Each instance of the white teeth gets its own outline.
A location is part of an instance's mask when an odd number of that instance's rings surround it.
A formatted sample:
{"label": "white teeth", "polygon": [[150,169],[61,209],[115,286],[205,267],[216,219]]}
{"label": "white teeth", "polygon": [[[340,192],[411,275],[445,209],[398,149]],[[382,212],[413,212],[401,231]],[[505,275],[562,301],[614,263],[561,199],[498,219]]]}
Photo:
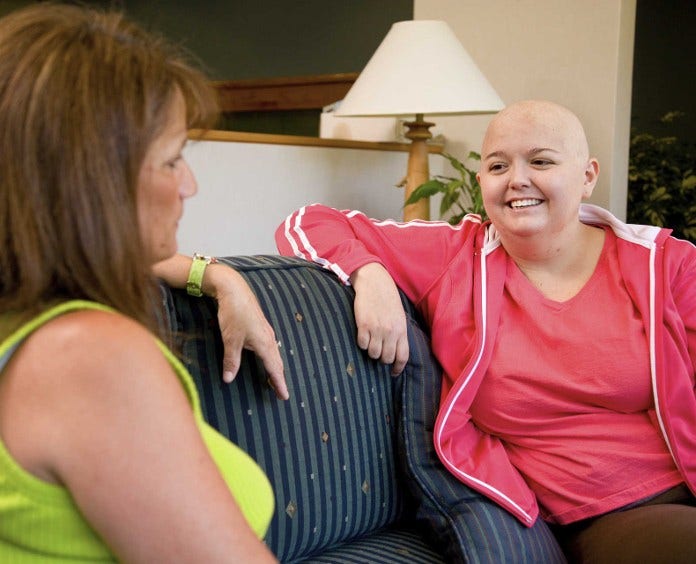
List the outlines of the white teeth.
{"label": "white teeth", "polygon": [[540,204],[543,201],[539,199],[524,199],[520,200],[516,200],[509,203],[512,208],[518,208],[532,206]]}

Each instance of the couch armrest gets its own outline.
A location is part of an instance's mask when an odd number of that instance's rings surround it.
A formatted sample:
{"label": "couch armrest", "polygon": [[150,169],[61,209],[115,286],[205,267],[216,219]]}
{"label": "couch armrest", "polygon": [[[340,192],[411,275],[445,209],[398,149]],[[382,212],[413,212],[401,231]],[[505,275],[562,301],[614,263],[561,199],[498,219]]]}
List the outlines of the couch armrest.
{"label": "couch armrest", "polygon": [[226,258],[220,260],[236,268],[252,287],[280,343],[290,395],[289,402],[278,401],[267,383],[262,364],[250,353],[244,353],[239,375],[230,386],[221,382],[222,348],[213,299],[189,297],[184,291],[164,289],[169,321],[176,333],[184,361],[196,381],[206,420],[257,460],[273,484],[277,506],[265,541],[281,561],[290,561],[393,523],[400,515],[403,497],[396,479],[394,381],[387,367],[368,358],[355,344],[356,330],[352,311],[353,291],[320,267],[298,259],[272,256]]}

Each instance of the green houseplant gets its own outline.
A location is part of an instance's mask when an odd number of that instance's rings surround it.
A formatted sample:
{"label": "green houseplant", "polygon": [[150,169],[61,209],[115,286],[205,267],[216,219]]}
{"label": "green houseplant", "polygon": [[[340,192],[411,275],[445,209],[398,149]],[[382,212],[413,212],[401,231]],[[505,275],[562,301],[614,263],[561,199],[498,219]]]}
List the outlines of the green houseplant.
{"label": "green houseplant", "polygon": [[[451,213],[447,220],[452,225],[459,223],[466,214],[472,213],[480,215],[483,220],[487,219],[482,200],[480,186],[476,178],[476,171],[468,167],[455,157],[446,153],[441,153],[441,156],[448,160],[459,175],[460,178],[438,175],[417,187],[406,201],[405,205],[411,204],[438,193],[443,194],[440,206],[440,216],[443,217],[449,213]],[[467,160],[480,161],[480,154],[472,150],[468,155]]]}
{"label": "green houseplant", "polygon": [[[673,136],[658,136],[634,130],[631,135],[628,180],[628,203],[627,218],[629,222],[657,225],[672,228],[674,236],[696,242],[696,157],[693,150]],[[660,120],[664,123],[670,123],[681,116],[681,112],[670,112]]]}

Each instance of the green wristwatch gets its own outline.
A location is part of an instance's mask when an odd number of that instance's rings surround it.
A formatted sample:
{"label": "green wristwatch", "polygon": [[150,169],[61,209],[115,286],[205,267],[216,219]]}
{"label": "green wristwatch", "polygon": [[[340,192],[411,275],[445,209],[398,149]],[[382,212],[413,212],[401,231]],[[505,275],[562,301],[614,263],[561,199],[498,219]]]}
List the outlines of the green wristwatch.
{"label": "green wristwatch", "polygon": [[186,285],[187,293],[192,296],[199,297],[203,295],[202,290],[202,281],[206,267],[210,264],[217,263],[217,258],[210,256],[206,256],[194,253]]}

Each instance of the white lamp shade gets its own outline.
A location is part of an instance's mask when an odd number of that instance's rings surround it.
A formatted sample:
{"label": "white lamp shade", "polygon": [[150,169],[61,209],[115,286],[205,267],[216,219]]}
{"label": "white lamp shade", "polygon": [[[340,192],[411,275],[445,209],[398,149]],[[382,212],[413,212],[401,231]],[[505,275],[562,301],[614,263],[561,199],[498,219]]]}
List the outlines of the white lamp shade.
{"label": "white lamp shade", "polygon": [[440,115],[447,114],[483,114],[496,112],[504,107],[504,103],[480,71],[449,26],[443,21],[416,20],[395,23],[371,58],[342,102],[336,114],[340,116],[412,116],[416,114]]}

